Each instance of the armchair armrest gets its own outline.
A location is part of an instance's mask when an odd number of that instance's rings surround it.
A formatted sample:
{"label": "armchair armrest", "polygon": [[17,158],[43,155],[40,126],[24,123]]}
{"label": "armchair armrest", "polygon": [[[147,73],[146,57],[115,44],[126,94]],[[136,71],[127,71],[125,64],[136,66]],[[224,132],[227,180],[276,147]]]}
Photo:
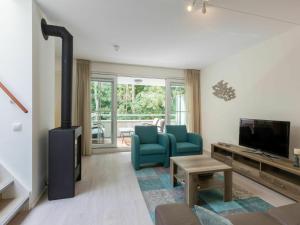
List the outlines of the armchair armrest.
{"label": "armchair armrest", "polygon": [[176,138],[173,134],[169,133],[166,135],[168,135],[170,142],[170,146],[172,154],[170,155],[175,155],[177,150],[176,143]]}
{"label": "armchair armrest", "polygon": [[140,140],[138,135],[134,134],[133,134],[131,138],[132,138],[132,142],[131,149],[133,151],[139,151],[140,145]]}
{"label": "armchair armrest", "polygon": [[188,133],[188,140],[191,144],[192,143],[196,145],[199,145],[201,148],[202,150],[203,142],[202,138],[199,134],[193,133]]}
{"label": "armchair armrest", "polygon": [[131,138],[132,142],[131,147],[131,160],[133,165],[135,169],[138,169],[139,167],[139,162],[140,146],[140,140],[138,135],[134,134],[133,134]]}
{"label": "armchair armrest", "polygon": [[158,136],[158,143],[163,146],[164,146],[167,151],[169,150],[169,139],[167,134],[165,134],[159,133]]}

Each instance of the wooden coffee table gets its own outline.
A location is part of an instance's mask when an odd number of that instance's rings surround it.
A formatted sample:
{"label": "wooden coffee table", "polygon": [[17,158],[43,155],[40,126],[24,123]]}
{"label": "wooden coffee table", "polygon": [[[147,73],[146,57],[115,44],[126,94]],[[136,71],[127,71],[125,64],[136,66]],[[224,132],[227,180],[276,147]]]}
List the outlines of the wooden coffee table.
{"label": "wooden coffee table", "polygon": [[[189,207],[193,207],[193,205],[197,204],[197,192],[213,188],[220,187],[224,187],[224,201],[232,201],[232,167],[229,166],[221,162],[211,158],[207,156],[197,155],[198,156],[187,156],[171,157],[170,174],[171,178],[171,182],[174,188],[177,181],[185,183],[185,200]],[[224,182],[214,178],[213,174],[217,172],[224,172]]]}

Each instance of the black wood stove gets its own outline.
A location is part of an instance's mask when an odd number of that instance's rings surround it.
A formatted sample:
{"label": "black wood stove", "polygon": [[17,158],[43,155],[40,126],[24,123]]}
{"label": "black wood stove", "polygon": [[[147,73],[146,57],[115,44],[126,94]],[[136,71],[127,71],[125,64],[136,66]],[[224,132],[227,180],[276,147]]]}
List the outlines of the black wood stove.
{"label": "black wood stove", "polygon": [[70,198],[75,196],[75,182],[81,179],[81,137],[82,131],[81,127],[72,127],[71,122],[72,96],[72,80],[73,58],[73,38],[66,28],[58,26],[48,25],[43,18],[41,21],[41,27],[44,38],[47,40],[49,35],[62,38],[62,85],[61,108],[61,127],[49,131],[49,143],[48,166],[48,199],[53,200],[57,199]]}

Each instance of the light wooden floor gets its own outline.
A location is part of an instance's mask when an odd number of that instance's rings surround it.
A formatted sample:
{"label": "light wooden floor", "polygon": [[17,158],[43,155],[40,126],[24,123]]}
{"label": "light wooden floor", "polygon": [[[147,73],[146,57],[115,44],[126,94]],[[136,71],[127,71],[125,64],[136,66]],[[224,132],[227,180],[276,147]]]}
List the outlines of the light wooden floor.
{"label": "light wooden floor", "polygon": [[41,201],[22,221],[23,215],[18,217],[10,224],[39,225],[130,225],[153,225],[151,220],[133,170],[130,163],[130,153],[115,153],[111,154],[94,155],[83,159],[83,172],[82,181],[77,184],[77,197],[65,200],[47,201],[46,195]]}
{"label": "light wooden floor", "polygon": [[[53,201],[47,201],[46,194],[36,207],[30,212],[19,215],[10,225],[15,225],[19,224],[26,225],[99,225],[153,225],[149,216],[148,211],[141,193],[133,170],[130,163],[130,153],[119,153],[95,155],[83,159],[83,180],[77,184],[77,196],[72,199]],[[234,174],[234,181],[251,193],[260,197],[274,206],[278,206],[293,203],[293,201],[262,186],[238,174]]]}

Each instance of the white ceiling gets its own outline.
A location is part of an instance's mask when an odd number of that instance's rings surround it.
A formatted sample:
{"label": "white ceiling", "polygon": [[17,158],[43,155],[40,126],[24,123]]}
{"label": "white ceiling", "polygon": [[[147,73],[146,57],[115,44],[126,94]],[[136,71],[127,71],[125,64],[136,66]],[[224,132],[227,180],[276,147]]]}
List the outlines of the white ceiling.
{"label": "white ceiling", "polygon": [[[177,68],[201,68],[226,56],[288,30],[300,23],[300,0],[210,0],[207,15],[202,15],[200,11],[189,13],[185,10],[184,0],[36,0],[52,22],[66,27],[74,36],[74,53],[75,57],[98,61]],[[114,43],[120,45],[120,49],[117,53],[113,48]]]}

